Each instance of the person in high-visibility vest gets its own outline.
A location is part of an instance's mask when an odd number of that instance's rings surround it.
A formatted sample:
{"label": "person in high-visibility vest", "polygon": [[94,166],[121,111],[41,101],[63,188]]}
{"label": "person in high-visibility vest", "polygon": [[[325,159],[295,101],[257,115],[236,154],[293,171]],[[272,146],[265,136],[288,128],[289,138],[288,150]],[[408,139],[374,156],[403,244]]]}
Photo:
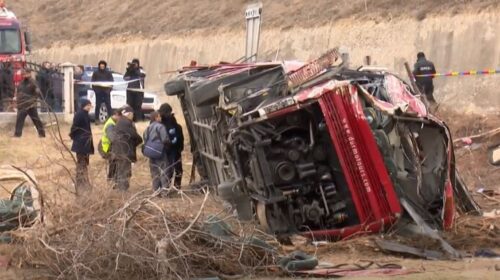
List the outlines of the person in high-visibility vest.
{"label": "person in high-visibility vest", "polygon": [[108,169],[107,180],[112,181],[116,175],[116,163],[114,158],[111,152],[111,145],[112,145],[111,141],[113,130],[116,124],[121,117],[123,108],[121,108],[114,111],[113,115],[106,121],[103,128],[102,135],[100,141],[98,145],[98,150],[101,155],[104,159],[108,160]]}

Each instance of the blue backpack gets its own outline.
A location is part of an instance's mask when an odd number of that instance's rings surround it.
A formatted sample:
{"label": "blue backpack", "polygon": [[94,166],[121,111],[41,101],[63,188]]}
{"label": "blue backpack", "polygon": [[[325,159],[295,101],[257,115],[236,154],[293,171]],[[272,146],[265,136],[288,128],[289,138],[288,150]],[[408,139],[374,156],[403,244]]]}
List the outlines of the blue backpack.
{"label": "blue backpack", "polygon": [[150,126],[146,134],[148,137],[143,147],[143,155],[151,159],[161,159],[164,154],[164,143],[161,141],[160,136],[158,129],[157,128],[155,132],[156,132],[154,137],[149,137],[151,133],[152,132],[148,131],[152,128]]}

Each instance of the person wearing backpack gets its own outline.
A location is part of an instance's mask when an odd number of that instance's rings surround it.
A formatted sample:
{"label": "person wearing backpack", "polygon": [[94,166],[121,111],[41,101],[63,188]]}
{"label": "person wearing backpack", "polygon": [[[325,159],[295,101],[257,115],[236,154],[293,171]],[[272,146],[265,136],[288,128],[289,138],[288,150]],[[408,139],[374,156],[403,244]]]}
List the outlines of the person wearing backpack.
{"label": "person wearing backpack", "polygon": [[166,128],[161,122],[161,115],[156,111],[150,114],[151,123],[150,124],[145,131],[143,137],[144,138],[143,153],[149,160],[150,169],[152,180],[153,191],[157,191],[161,189],[168,189],[170,185],[170,182],[167,171],[169,164],[168,156],[166,152],[166,147],[171,143]]}
{"label": "person wearing backpack", "polygon": [[115,158],[111,152],[111,140],[114,128],[116,124],[120,119],[122,115],[121,111],[126,108],[121,108],[114,111],[112,116],[105,122],[103,129],[101,138],[98,144],[98,150],[101,156],[108,161],[108,172],[107,177],[108,181],[112,182],[116,175],[116,162]]}

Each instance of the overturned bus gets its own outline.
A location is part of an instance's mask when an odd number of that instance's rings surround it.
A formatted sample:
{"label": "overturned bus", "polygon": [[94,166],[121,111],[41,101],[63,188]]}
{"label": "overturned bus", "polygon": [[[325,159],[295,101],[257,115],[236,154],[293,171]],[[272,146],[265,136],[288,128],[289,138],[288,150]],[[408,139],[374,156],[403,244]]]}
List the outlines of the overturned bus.
{"label": "overturned bus", "polygon": [[298,233],[316,238],[341,239],[362,232],[379,232],[389,228],[400,219],[415,215],[434,229],[446,229],[452,226],[456,210],[463,212],[476,212],[480,211],[457,174],[450,131],[442,121],[429,113],[425,105],[417,98],[409,85],[395,75],[380,69],[347,69],[343,67],[336,48],[309,64],[293,62],[242,64],[221,64],[204,67],[187,67],[180,70],[178,76],[165,84],[166,93],[179,98],[187,125],[196,166],[201,176],[217,187],[217,194],[236,208],[240,219],[256,219],[268,232],[279,235]]}

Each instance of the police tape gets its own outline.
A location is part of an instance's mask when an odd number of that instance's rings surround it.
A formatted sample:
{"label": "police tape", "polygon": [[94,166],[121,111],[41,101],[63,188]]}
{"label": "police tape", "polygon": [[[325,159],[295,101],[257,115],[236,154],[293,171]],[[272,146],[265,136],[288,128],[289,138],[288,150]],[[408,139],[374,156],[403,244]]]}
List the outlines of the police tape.
{"label": "police tape", "polygon": [[132,80],[126,80],[118,82],[95,81],[95,82],[89,81],[91,82],[87,81],[75,80],[76,85],[77,84],[84,85],[96,86],[103,87],[111,87],[121,85],[126,85],[133,82],[139,81],[142,79],[136,79]]}
{"label": "police tape", "polygon": [[[133,80],[124,81],[116,82],[103,82],[105,81],[97,82],[90,82],[78,80],[75,80],[75,84],[81,85],[98,86],[98,87],[111,88],[114,86],[119,86],[128,85],[128,84],[133,82],[140,81],[140,79],[135,79]],[[153,92],[140,88],[128,88],[125,90],[135,92],[144,92],[153,93]]]}
{"label": "police tape", "polygon": [[500,73],[500,69],[488,69],[484,70],[479,70],[461,71],[463,72],[456,71],[452,71],[444,73],[427,74],[415,75],[415,77],[445,77],[460,76],[464,76],[485,75],[489,75],[498,74]]}

